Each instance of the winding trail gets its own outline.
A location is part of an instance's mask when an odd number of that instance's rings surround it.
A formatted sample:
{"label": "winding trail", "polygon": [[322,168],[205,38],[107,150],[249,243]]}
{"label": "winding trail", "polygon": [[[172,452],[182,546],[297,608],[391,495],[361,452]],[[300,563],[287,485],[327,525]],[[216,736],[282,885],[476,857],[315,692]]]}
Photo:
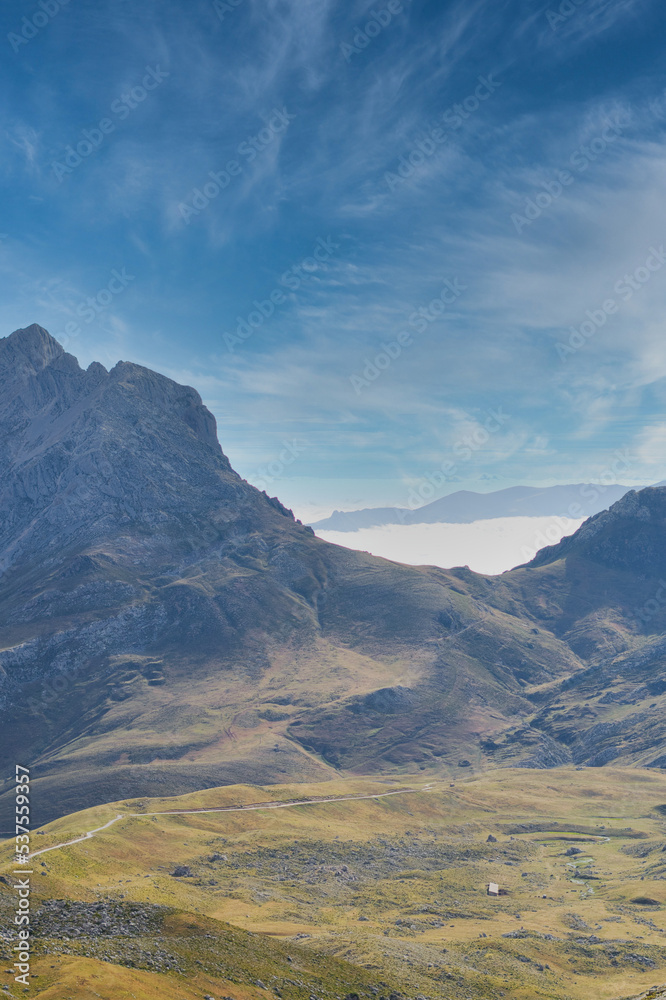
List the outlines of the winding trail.
{"label": "winding trail", "polygon": [[120,819],[124,818],[123,814],[118,814],[115,818],[106,823],[106,824],[72,840],[36,851],[28,855],[28,858],[31,859],[46,852],[75,844],[92,838],[94,834],[102,831],[108,828]]}
{"label": "winding trail", "polygon": [[107,829],[115,823],[124,818],[136,818],[162,816],[187,815],[197,815],[209,813],[244,812],[272,809],[291,808],[329,803],[378,799],[395,795],[421,792],[431,790],[433,784],[428,784],[419,789],[413,788],[398,789],[375,794],[359,795],[354,795],[306,800],[291,800],[284,802],[280,801],[234,806],[180,810],[146,813],[135,813],[119,814],[102,826],[74,839],[33,852],[27,856],[30,860],[42,854],[76,844],[92,838],[95,834]]}

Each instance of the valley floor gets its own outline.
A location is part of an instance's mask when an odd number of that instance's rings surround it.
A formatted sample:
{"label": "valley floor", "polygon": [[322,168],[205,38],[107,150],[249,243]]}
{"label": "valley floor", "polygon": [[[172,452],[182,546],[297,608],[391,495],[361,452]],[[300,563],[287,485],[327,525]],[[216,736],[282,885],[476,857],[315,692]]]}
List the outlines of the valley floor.
{"label": "valley floor", "polygon": [[[513,769],[463,777],[442,772],[434,778],[342,779],[318,784],[264,787],[231,786],[168,799],[133,800],[94,808],[58,820],[32,835],[34,953],[30,994],[44,1000],[139,1000],[212,998],[308,1000],[424,998],[546,998],[611,1000],[642,995],[657,1000],[666,981],[666,775],[645,769],[560,769],[544,771]],[[14,909],[12,843],[1,847],[0,910],[4,997],[24,997],[24,988],[10,975]],[[487,884],[497,882],[502,895],[489,897]]]}

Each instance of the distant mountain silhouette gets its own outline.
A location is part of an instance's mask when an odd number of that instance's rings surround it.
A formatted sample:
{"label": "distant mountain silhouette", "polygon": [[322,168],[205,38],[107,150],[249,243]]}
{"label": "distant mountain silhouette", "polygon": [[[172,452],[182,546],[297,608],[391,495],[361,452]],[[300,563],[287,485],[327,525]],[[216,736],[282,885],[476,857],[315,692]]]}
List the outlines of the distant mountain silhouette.
{"label": "distant mountain silhouette", "polygon": [[330,517],[311,524],[315,531],[350,531],[396,524],[468,523],[486,519],[512,517],[560,516],[577,519],[589,517],[607,508],[627,493],[632,487],[618,485],[576,484],[541,488],[518,486],[487,493],[458,491],[414,510],[403,508],[369,508],[349,512],[335,511]]}

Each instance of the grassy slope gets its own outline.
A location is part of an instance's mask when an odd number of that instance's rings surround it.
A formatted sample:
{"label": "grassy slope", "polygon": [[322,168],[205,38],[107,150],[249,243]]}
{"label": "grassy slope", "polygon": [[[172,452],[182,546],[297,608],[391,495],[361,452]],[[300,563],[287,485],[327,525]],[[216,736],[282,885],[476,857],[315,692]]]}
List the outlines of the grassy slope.
{"label": "grassy slope", "polygon": [[[168,907],[159,947],[176,956],[187,975],[126,967],[138,959],[125,942],[51,941],[47,947],[61,955],[37,960],[34,995],[51,998],[146,997],[232,996],[238,1000],[267,994],[253,980],[278,987],[284,997],[344,996],[349,990],[372,996],[372,989],[431,997],[600,998],[631,997],[666,980],[664,815],[654,806],[666,804],[666,779],[662,774],[610,769],[578,771],[570,768],[541,772],[508,769],[450,783],[447,775],[431,789],[372,801],[342,802],[286,809],[180,816],[128,817],[92,839],[36,858],[34,883],[43,898],[147,903]],[[169,808],[198,808],[329,795],[360,794],[407,786],[405,781],[338,780],[322,784],[259,788],[237,786],[210,790],[179,798],[117,804],[120,812],[161,812]],[[32,839],[34,847],[48,846],[100,825],[114,815],[116,808],[100,807],[58,820]],[[484,891],[491,879],[511,893],[493,900]],[[588,858],[579,869],[598,878],[571,882],[577,871],[566,865]],[[170,874],[176,864],[189,864],[194,876],[180,879]],[[658,901],[654,907],[630,903],[639,895]],[[572,844],[584,851],[576,860],[563,855]],[[518,833],[521,824],[533,824],[532,832]],[[423,775],[409,784],[424,787]],[[227,860],[208,860],[217,851]],[[499,842],[487,844],[491,832]]]}
{"label": "grassy slope", "polygon": [[[39,768],[40,822],[99,801],[113,801],[125,795],[184,794],[192,789],[244,782],[324,780],[338,767],[352,773],[409,771],[478,754],[478,735],[493,734],[525,720],[533,707],[524,697],[524,688],[571,676],[585,666],[561,639],[523,620],[520,600],[495,609],[487,603],[497,590],[495,582],[471,574],[475,595],[465,593],[464,573],[404,566],[326,544],[279,514],[248,487],[248,517],[240,542],[230,528],[212,543],[185,534],[173,551],[150,558],[140,549],[128,559],[126,536],[68,553],[45,574],[36,562],[0,580],[0,653],[41,639],[31,654],[21,697],[15,696],[2,733],[8,755]],[[356,701],[377,690],[397,686],[410,688],[415,698],[390,717],[356,710]],[[66,649],[68,678],[58,673]],[[380,725],[385,731],[381,743],[374,738]]]}

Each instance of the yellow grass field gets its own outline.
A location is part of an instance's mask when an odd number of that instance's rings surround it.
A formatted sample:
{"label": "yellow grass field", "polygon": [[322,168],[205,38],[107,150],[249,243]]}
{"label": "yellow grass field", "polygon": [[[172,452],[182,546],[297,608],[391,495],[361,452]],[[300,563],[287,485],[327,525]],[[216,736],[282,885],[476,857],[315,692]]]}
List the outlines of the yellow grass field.
{"label": "yellow grass field", "polygon": [[[37,855],[32,862],[33,913],[38,913],[30,995],[56,1000],[82,1000],[87,997],[186,1000],[197,997],[334,999],[339,996],[457,998],[559,998],[608,1000],[645,995],[657,997],[666,977],[666,776],[655,770],[563,768],[545,771],[509,769],[463,778],[356,779],[271,787],[229,786],[171,799],[130,800],[88,810],[58,820],[32,836],[33,852],[59,844],[123,817],[88,840]],[[6,842],[1,851],[3,927],[12,906],[12,845]],[[24,989],[5,971],[3,996],[25,996]],[[493,899],[486,891],[489,882],[497,882],[503,894]],[[172,810],[233,809],[166,816]]]}

